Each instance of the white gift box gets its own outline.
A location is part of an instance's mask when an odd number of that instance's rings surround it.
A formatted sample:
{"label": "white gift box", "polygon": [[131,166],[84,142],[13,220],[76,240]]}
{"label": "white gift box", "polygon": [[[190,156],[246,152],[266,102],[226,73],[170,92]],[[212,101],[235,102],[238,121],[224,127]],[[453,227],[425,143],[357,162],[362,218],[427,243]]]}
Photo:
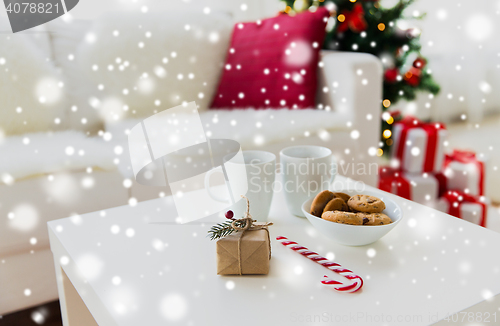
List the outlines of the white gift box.
{"label": "white gift box", "polygon": [[451,154],[446,156],[444,173],[447,179],[447,188],[462,191],[477,196],[487,196],[487,183],[488,179],[486,174],[487,172],[487,158],[484,154],[476,155],[474,153],[461,151],[455,151]]}
{"label": "white gift box", "polygon": [[[464,203],[460,205],[460,218],[480,226],[483,212],[483,206],[479,204],[475,203]],[[450,203],[444,199],[440,199],[437,204],[436,208],[440,211],[447,213],[449,212],[449,207]]]}
{"label": "white gift box", "polygon": [[439,196],[439,180],[433,175],[428,173],[414,174],[396,170],[389,168],[381,168],[380,175],[379,188],[415,202],[429,206],[434,206]]}
{"label": "white gift box", "polygon": [[476,202],[472,202],[471,198],[465,199],[463,198],[468,195],[452,191],[450,191],[446,194],[453,193],[457,195],[453,196],[443,196],[438,201],[435,208],[440,211],[444,212],[475,224],[486,227],[487,219],[487,206],[488,200],[484,197],[475,197]]}
{"label": "white gift box", "polygon": [[438,198],[439,188],[439,183],[437,179],[431,174],[426,173],[418,174],[404,173],[403,176],[405,178],[410,182],[411,188],[411,200],[415,201],[415,202],[429,206],[434,206]]}
{"label": "white gift box", "polygon": [[439,123],[423,123],[413,118],[407,118],[395,124],[393,128],[393,136],[392,157],[399,161],[399,167],[406,172],[415,173],[432,172],[437,173],[441,171],[444,162],[445,148],[445,143],[447,136],[447,132],[443,125]]}

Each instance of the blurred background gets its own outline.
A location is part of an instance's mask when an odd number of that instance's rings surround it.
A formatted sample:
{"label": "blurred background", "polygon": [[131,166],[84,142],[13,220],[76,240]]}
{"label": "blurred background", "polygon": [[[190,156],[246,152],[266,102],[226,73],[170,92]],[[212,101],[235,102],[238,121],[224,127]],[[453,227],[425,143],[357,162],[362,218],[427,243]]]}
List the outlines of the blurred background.
{"label": "blurred background", "polygon": [[[398,22],[401,29],[418,28],[421,32],[422,54],[429,59],[429,66],[441,89],[440,95],[430,100],[427,95],[421,94],[416,102],[399,104],[398,109],[423,119],[440,120],[446,122],[456,119],[466,119],[472,122],[480,122],[487,114],[500,113],[500,92],[495,92],[500,86],[500,43],[495,41],[500,32],[500,1],[484,0],[468,1],[443,0],[438,2],[430,0],[417,0],[405,12],[406,19]],[[94,19],[104,12],[117,9],[134,11],[143,9],[150,12],[166,10],[202,10],[206,8],[230,13],[236,21],[249,21],[272,16],[285,7],[285,2],[265,0],[178,0],[155,1],[151,0],[126,1],[122,0],[87,0],[81,2],[71,13],[75,18]],[[385,7],[393,7],[399,0],[383,0],[379,3]],[[412,17],[426,13],[425,19],[413,19]]]}

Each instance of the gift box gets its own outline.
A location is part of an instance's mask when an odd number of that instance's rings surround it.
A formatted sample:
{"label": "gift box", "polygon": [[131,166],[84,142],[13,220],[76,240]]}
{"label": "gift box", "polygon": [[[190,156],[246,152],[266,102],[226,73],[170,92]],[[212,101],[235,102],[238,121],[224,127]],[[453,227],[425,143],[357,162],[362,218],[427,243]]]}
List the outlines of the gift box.
{"label": "gift box", "polygon": [[229,235],[217,241],[217,274],[222,275],[268,274],[269,270],[271,253],[269,234],[268,228],[264,226],[254,230],[250,229],[244,231],[240,231]]}
{"label": "gift box", "polygon": [[438,197],[441,197],[449,190],[448,185],[448,180],[443,171],[438,173],[435,173],[433,174],[439,184]]}
{"label": "gift box", "polygon": [[407,117],[393,125],[393,142],[392,158],[397,160],[400,169],[404,170],[405,172],[416,173],[433,172],[438,174],[441,170],[443,165],[444,157],[445,142],[447,134],[444,124],[438,123],[424,123],[413,117]]}
{"label": "gift box", "polygon": [[444,173],[447,179],[448,188],[462,191],[475,196],[485,196],[486,188],[485,184],[487,179],[486,176],[485,157],[477,157],[475,153],[470,151],[454,150],[453,153],[446,155],[444,164],[445,168]]}
{"label": "gift box", "polygon": [[436,208],[441,211],[484,227],[486,226],[487,218],[487,207],[486,198],[484,197],[475,196],[457,191],[450,190],[441,197],[438,202]]}
{"label": "gift box", "polygon": [[408,173],[400,170],[388,167],[379,168],[379,189],[389,192],[424,205],[433,206],[438,198],[440,186],[440,181],[432,174],[427,173],[417,174]]}

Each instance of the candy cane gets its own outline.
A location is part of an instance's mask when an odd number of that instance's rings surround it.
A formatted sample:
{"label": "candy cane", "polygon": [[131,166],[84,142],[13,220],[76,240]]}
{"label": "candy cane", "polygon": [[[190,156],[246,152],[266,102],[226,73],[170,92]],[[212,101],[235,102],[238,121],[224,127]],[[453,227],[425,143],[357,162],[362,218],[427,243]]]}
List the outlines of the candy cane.
{"label": "candy cane", "polygon": [[345,277],[350,280],[355,281],[351,284],[345,284],[341,282],[330,279],[325,275],[325,279],[320,282],[326,285],[331,285],[336,291],[345,292],[355,292],[359,290],[363,285],[363,281],[361,277],[355,274],[350,270],[343,268],[339,263],[332,262],[316,253],[316,252],[311,251],[305,247],[298,245],[296,242],[288,240],[287,237],[279,236],[275,239],[285,246],[297,252],[315,262],[327,268],[332,271],[337,273]]}

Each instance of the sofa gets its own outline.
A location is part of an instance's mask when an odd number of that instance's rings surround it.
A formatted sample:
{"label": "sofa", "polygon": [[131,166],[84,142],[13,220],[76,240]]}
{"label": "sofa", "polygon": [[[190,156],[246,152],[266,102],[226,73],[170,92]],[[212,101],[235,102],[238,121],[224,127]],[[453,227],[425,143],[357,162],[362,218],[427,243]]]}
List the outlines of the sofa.
{"label": "sofa", "polygon": [[[35,29],[32,33],[4,34],[0,37],[0,171],[0,270],[0,315],[54,300],[58,298],[52,255],[50,251],[46,222],[71,216],[78,221],[81,214],[168,195],[169,189],[141,186],[134,181],[127,155],[127,131],[141,119],[184,102],[196,101],[208,137],[238,139],[243,150],[258,149],[277,153],[286,146],[305,144],[326,146],[332,149],[340,165],[338,172],[373,185],[377,184],[376,149],[379,145],[382,83],[382,67],[377,58],[367,54],[322,51],[318,72],[317,107],[304,110],[256,110],[249,108],[241,110],[210,110],[209,106],[220,75],[234,22],[226,13],[197,14],[182,12],[165,12],[152,14],[110,13],[92,21],[69,19],[65,16]],[[372,171],[359,172],[359,164],[371,165]]]}

